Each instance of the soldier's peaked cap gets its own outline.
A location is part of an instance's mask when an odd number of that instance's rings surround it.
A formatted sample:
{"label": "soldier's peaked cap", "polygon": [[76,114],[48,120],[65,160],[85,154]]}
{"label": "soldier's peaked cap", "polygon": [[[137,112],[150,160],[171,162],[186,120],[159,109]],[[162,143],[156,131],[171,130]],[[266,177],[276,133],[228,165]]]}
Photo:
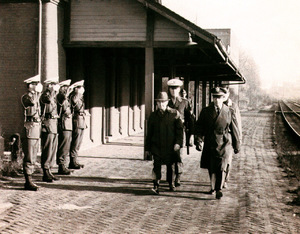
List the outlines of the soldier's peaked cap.
{"label": "soldier's peaked cap", "polygon": [[44,81],[45,84],[56,83],[58,83],[59,78],[57,77],[51,77],[53,78],[49,78]]}
{"label": "soldier's peaked cap", "polygon": [[173,78],[175,79],[170,79],[167,83],[168,86],[179,87],[183,85],[183,82],[181,80],[177,79]]}
{"label": "soldier's peaked cap", "polygon": [[69,80],[65,80],[59,83],[60,86],[70,86],[71,80],[72,79],[67,79]]}
{"label": "soldier's peaked cap", "polygon": [[225,95],[226,92],[224,88],[216,87],[211,90],[211,94],[214,96],[221,96]]}
{"label": "soldier's peaked cap", "polygon": [[82,81],[75,82],[73,85],[74,89],[76,87],[78,87],[84,86],[84,80],[80,80]]}
{"label": "soldier's peaked cap", "polygon": [[36,76],[31,77],[25,80],[24,79],[24,83],[30,84],[31,83],[36,82],[40,82],[40,75],[36,75]]}

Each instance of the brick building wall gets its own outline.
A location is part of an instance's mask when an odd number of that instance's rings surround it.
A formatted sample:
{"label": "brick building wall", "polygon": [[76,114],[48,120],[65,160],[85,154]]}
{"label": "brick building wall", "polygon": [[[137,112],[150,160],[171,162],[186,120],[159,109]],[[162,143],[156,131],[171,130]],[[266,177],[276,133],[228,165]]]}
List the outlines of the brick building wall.
{"label": "brick building wall", "polygon": [[14,132],[23,133],[23,109],[20,101],[21,97],[26,91],[26,85],[22,82],[27,78],[36,75],[38,71],[37,67],[38,59],[38,3],[6,3],[0,2],[0,52],[1,56],[0,63],[0,79],[1,83],[0,88],[0,117],[1,133],[7,140]]}

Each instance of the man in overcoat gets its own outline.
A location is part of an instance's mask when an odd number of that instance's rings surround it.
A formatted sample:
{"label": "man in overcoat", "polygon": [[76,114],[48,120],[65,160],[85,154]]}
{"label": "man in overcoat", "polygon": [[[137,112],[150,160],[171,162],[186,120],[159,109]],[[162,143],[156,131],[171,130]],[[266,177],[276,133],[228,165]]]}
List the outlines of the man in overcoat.
{"label": "man in overcoat", "polygon": [[35,76],[30,78],[23,81],[27,84],[28,92],[23,95],[21,99],[22,104],[24,108],[24,113],[25,117],[24,121],[25,135],[26,133],[25,139],[23,145],[24,149],[23,168],[24,172],[25,180],[26,181],[24,185],[25,190],[37,191],[39,187],[33,183],[32,179],[32,175],[34,171],[34,167],[36,162],[39,145],[39,141],[41,133],[41,117],[40,119],[41,112],[39,100],[40,95],[43,87],[40,83],[40,75]]}
{"label": "man in overcoat", "polygon": [[[233,123],[236,127],[234,129],[239,131],[235,134],[238,134],[239,138],[240,144],[242,144],[242,127],[241,116],[239,108],[237,104],[231,100],[230,95],[229,85],[222,85],[222,87],[224,90],[225,91],[224,104],[228,106],[232,112],[232,115]],[[228,160],[228,164],[227,166],[225,180],[223,186],[223,188],[226,188],[229,180],[229,176],[232,164],[232,155]]]}
{"label": "man in overcoat", "polygon": [[157,104],[157,110],[151,113],[148,121],[147,134],[145,144],[146,155],[152,154],[154,159],[153,168],[153,180],[154,186],[152,190],[157,194],[159,193],[159,183],[161,179],[161,169],[162,165],[167,165],[167,180],[169,184],[170,191],[175,191],[174,180],[174,165],[180,158],[179,151],[182,146],[183,142],[183,127],[182,122],[177,111],[171,109],[167,109],[168,100],[168,96],[166,92],[160,92],[155,100],[156,100]]}
{"label": "man in overcoat", "polygon": [[[178,111],[180,115],[180,117],[184,125],[185,137],[188,135],[189,137],[194,134],[193,133],[192,114],[192,110],[191,103],[186,99],[181,97],[180,95],[181,87],[184,83],[180,80],[175,78],[174,79],[170,79],[167,83],[169,88],[170,98],[169,102],[168,103],[168,108],[170,108]],[[183,151],[181,147],[180,152],[180,161],[178,161],[175,165],[175,186],[177,187],[181,185],[181,181],[180,181],[182,173],[183,173],[183,164],[182,159]],[[188,144],[190,143],[187,140]]]}
{"label": "man in overcoat", "polygon": [[216,190],[216,198],[219,199],[223,196],[222,189],[226,173],[229,157],[232,156],[233,152],[238,153],[240,148],[240,142],[236,127],[233,123],[231,109],[223,103],[225,93],[222,88],[217,87],[212,89],[213,101],[209,106],[202,109],[200,116],[195,125],[195,141],[196,149],[200,151],[202,150],[202,143],[204,142],[203,150],[200,165],[201,168],[207,168],[208,170],[211,182],[211,192],[213,195]]}

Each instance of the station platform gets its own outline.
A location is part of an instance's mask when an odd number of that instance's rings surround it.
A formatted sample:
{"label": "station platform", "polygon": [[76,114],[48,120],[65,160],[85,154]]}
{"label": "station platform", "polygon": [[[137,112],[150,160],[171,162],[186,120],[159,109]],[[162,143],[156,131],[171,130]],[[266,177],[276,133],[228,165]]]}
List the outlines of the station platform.
{"label": "station platform", "polygon": [[[50,183],[41,182],[42,174],[36,174],[33,179],[40,187],[39,191],[35,192],[23,190],[24,177],[6,178],[0,179],[0,233],[300,233],[300,211],[299,206],[295,206],[290,203],[296,195],[290,192],[298,188],[300,182],[293,178],[288,178],[286,173],[279,165],[273,142],[273,124],[274,116],[272,112],[242,112],[243,134],[243,144],[241,152],[234,156],[231,176],[227,188],[223,190],[223,199],[217,200],[214,195],[207,194],[210,189],[207,169],[200,169],[199,163],[201,155],[194,147],[190,149],[190,154],[186,155],[186,150],[183,158],[184,170],[182,177],[182,185],[174,192],[168,191],[168,184],[163,180],[159,196],[151,192],[152,185],[151,174],[153,161],[143,161],[143,133],[80,152],[79,162],[86,165],[83,169],[77,170],[69,176],[61,176],[61,180]],[[164,167],[163,175],[167,174]],[[57,166],[53,171],[57,173]]]}

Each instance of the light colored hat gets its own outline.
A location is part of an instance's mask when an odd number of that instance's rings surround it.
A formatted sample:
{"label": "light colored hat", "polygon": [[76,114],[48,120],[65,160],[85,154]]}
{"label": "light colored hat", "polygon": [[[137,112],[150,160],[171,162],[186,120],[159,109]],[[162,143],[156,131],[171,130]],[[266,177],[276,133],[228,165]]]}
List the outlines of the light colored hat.
{"label": "light colored hat", "polygon": [[59,83],[60,86],[70,86],[71,80],[72,79],[67,79],[69,80],[65,80]]}
{"label": "light colored hat", "polygon": [[156,99],[154,100],[156,101],[165,102],[163,101],[168,101],[169,100],[168,95],[166,92],[159,92]]}
{"label": "light colored hat", "polygon": [[80,80],[82,81],[75,82],[73,85],[74,89],[76,87],[84,86],[84,80]]}
{"label": "light colored hat", "polygon": [[183,85],[183,82],[181,80],[177,79],[173,78],[175,79],[170,79],[167,83],[168,86],[179,87]]}
{"label": "light colored hat", "polygon": [[214,96],[221,96],[225,95],[226,91],[222,88],[218,87],[216,87],[211,90],[211,94]]}
{"label": "light colored hat", "polygon": [[57,83],[58,83],[59,78],[58,77],[55,77],[47,79],[44,81],[44,84]]}
{"label": "light colored hat", "polygon": [[23,81],[26,83],[29,84],[35,82],[40,82],[40,75],[35,75],[37,76],[34,76]]}

